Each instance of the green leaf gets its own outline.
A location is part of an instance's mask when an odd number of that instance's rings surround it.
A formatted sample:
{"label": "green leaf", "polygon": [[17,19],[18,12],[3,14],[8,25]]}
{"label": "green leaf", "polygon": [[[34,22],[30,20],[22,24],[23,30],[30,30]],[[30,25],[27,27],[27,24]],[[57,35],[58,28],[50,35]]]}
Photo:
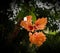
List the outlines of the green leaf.
{"label": "green leaf", "polygon": [[52,32],[52,30],[49,30],[49,28],[45,29],[47,30],[43,30],[44,32],[44,33],[52,35],[56,35],[59,31],[57,30]]}
{"label": "green leaf", "polygon": [[35,9],[34,7],[31,7],[31,10],[32,12],[36,10]]}
{"label": "green leaf", "polygon": [[23,16],[23,12],[21,11],[19,11],[18,16],[17,14],[16,18],[22,18]]}
{"label": "green leaf", "polygon": [[60,19],[60,14],[59,14],[55,16],[55,19],[58,20]]}
{"label": "green leaf", "polygon": [[50,31],[49,34],[56,35],[57,32],[55,31],[51,32],[53,31]]}
{"label": "green leaf", "polygon": [[36,17],[34,13],[32,12],[30,12],[30,13],[32,17],[32,22],[34,23],[36,21]]}

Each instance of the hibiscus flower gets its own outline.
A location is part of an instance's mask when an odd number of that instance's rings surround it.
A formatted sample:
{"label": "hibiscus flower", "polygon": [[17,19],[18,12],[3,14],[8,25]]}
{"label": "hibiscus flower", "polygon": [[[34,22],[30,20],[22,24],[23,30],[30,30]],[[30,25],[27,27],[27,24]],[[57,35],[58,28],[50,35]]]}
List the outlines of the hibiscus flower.
{"label": "hibiscus flower", "polygon": [[41,30],[45,29],[47,22],[47,18],[42,17],[42,18],[37,19],[33,25],[32,20],[32,16],[26,16],[22,22],[21,20],[20,26],[21,26],[27,30],[28,31],[34,32],[36,30]]}
{"label": "hibiscus flower", "polygon": [[46,40],[46,36],[42,33],[44,32],[36,32],[32,34],[33,33],[29,32],[29,42],[30,40],[31,44],[35,44],[37,46],[41,46]]}

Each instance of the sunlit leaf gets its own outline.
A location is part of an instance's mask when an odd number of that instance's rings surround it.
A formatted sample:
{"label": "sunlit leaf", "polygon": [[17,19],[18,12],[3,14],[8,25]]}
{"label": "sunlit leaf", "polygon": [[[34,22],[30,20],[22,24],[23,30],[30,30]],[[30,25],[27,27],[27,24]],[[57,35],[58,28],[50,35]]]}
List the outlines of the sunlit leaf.
{"label": "sunlit leaf", "polygon": [[36,17],[34,13],[32,12],[30,12],[32,17],[32,22],[34,23],[36,21]]}
{"label": "sunlit leaf", "polygon": [[44,33],[52,35],[56,35],[59,31],[58,30],[54,31],[50,30],[47,28],[47,30],[43,30],[44,32]]}

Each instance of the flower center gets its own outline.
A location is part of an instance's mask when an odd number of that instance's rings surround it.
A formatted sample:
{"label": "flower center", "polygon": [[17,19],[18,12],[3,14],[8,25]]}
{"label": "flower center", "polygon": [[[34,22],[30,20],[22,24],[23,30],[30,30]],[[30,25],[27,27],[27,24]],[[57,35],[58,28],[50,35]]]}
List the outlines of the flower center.
{"label": "flower center", "polygon": [[33,26],[29,26],[29,29],[32,30],[33,30]]}

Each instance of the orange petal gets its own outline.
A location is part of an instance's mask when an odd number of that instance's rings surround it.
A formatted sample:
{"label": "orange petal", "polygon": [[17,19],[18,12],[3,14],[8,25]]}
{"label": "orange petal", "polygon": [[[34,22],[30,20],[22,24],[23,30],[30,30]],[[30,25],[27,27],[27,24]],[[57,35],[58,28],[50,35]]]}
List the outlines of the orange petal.
{"label": "orange petal", "polygon": [[35,32],[33,35],[30,31],[29,36],[29,40],[31,43],[36,45],[37,46],[41,46],[46,40],[46,36],[41,32],[37,33],[39,32]]}
{"label": "orange petal", "polygon": [[20,26],[21,26],[27,30],[28,31],[32,31],[33,33],[34,29],[32,25],[32,23],[25,21],[21,21]]}
{"label": "orange petal", "polygon": [[26,26],[26,22],[25,21],[21,21],[20,26],[22,26],[24,29]]}
{"label": "orange petal", "polygon": [[43,18],[38,18],[40,19],[36,20],[35,24],[41,24],[46,25],[47,23],[47,18],[41,17]]}
{"label": "orange petal", "polygon": [[39,19],[35,21],[35,24],[36,30],[41,30],[45,29],[45,25],[47,24],[47,18],[46,18],[42,17],[44,18],[39,18]]}
{"label": "orange petal", "polygon": [[44,25],[43,25],[34,26],[37,28],[34,30],[41,30],[45,29],[46,26]]}
{"label": "orange petal", "polygon": [[29,16],[25,16],[27,17],[27,21],[30,22],[32,21],[32,16],[30,14]]}

